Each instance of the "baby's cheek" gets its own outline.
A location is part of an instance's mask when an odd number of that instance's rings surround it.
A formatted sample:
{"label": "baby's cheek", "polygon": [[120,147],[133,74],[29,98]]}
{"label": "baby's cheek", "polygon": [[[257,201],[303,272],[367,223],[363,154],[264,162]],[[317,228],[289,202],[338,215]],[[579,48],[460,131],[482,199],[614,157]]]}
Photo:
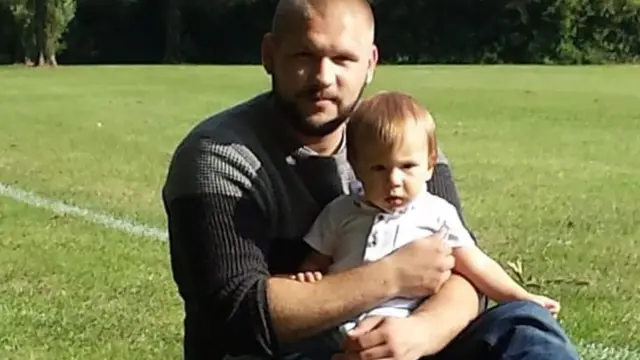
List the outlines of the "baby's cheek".
{"label": "baby's cheek", "polygon": [[424,186],[424,183],[420,181],[413,181],[409,184],[408,188],[409,186],[408,193],[409,191],[411,197],[414,197],[418,195],[422,190]]}

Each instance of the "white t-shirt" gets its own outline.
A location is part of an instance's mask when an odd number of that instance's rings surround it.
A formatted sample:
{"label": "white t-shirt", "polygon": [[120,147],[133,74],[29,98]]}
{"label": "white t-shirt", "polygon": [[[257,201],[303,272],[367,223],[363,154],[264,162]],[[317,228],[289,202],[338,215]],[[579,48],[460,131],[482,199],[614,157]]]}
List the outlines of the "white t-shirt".
{"label": "white t-shirt", "polygon": [[[449,229],[449,234],[446,240],[451,247],[475,246],[475,242],[463,224],[454,206],[442,198],[429,193],[425,190],[404,209],[394,213],[386,213],[362,200],[362,196],[356,193],[340,196],[327,205],[319,215],[305,237],[305,241],[318,252],[332,257],[333,262],[328,272],[343,271],[366,262],[378,260],[400,247],[414,240],[433,234],[445,224]],[[364,316],[373,314],[391,316],[407,316],[423,299],[394,299],[362,315]]]}

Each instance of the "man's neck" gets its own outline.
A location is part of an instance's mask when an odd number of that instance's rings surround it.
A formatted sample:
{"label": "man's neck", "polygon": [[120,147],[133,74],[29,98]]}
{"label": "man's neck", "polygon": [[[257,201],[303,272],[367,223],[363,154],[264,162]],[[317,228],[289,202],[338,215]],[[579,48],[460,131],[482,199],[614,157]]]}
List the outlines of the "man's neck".
{"label": "man's neck", "polygon": [[[314,137],[305,135],[297,132],[289,126],[284,124],[287,129],[283,131],[289,132],[288,136],[291,136],[296,139],[296,142],[321,156],[331,156],[338,152],[341,148],[345,133],[345,124],[339,127],[332,133],[328,135],[320,137]],[[270,105],[277,116],[287,116],[286,114],[282,114],[279,109],[273,98],[274,94],[270,92]]]}
{"label": "man's neck", "polygon": [[302,144],[319,155],[324,156],[329,156],[333,155],[338,152],[341,147],[342,143],[344,139],[344,126],[345,125],[341,126],[332,133],[323,137],[313,137],[305,136],[300,134],[296,134],[296,135]]}

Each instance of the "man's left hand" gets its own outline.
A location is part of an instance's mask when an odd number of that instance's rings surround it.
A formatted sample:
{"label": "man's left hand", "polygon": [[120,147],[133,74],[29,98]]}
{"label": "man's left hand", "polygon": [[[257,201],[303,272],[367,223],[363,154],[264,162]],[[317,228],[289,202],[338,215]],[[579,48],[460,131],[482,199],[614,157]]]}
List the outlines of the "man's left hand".
{"label": "man's left hand", "polygon": [[334,356],[334,360],[374,360],[378,359],[411,360],[416,360],[424,356],[433,355],[442,349],[435,348],[435,344],[430,344],[427,324],[422,319],[372,316],[361,321],[348,335],[343,345],[344,353]]}

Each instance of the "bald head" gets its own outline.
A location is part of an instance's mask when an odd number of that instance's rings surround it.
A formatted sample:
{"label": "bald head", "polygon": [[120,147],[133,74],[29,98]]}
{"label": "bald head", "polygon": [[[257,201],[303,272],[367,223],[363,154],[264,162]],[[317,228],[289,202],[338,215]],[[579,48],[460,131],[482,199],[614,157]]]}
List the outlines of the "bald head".
{"label": "bald head", "polygon": [[373,36],[374,19],[371,7],[367,0],[280,0],[277,5],[276,9],[272,22],[271,32],[276,38],[280,38],[293,31],[299,31],[305,27],[309,22],[316,18],[329,19],[336,17],[338,15],[342,17],[347,17],[353,21],[359,22],[362,27],[366,29],[370,29]]}

